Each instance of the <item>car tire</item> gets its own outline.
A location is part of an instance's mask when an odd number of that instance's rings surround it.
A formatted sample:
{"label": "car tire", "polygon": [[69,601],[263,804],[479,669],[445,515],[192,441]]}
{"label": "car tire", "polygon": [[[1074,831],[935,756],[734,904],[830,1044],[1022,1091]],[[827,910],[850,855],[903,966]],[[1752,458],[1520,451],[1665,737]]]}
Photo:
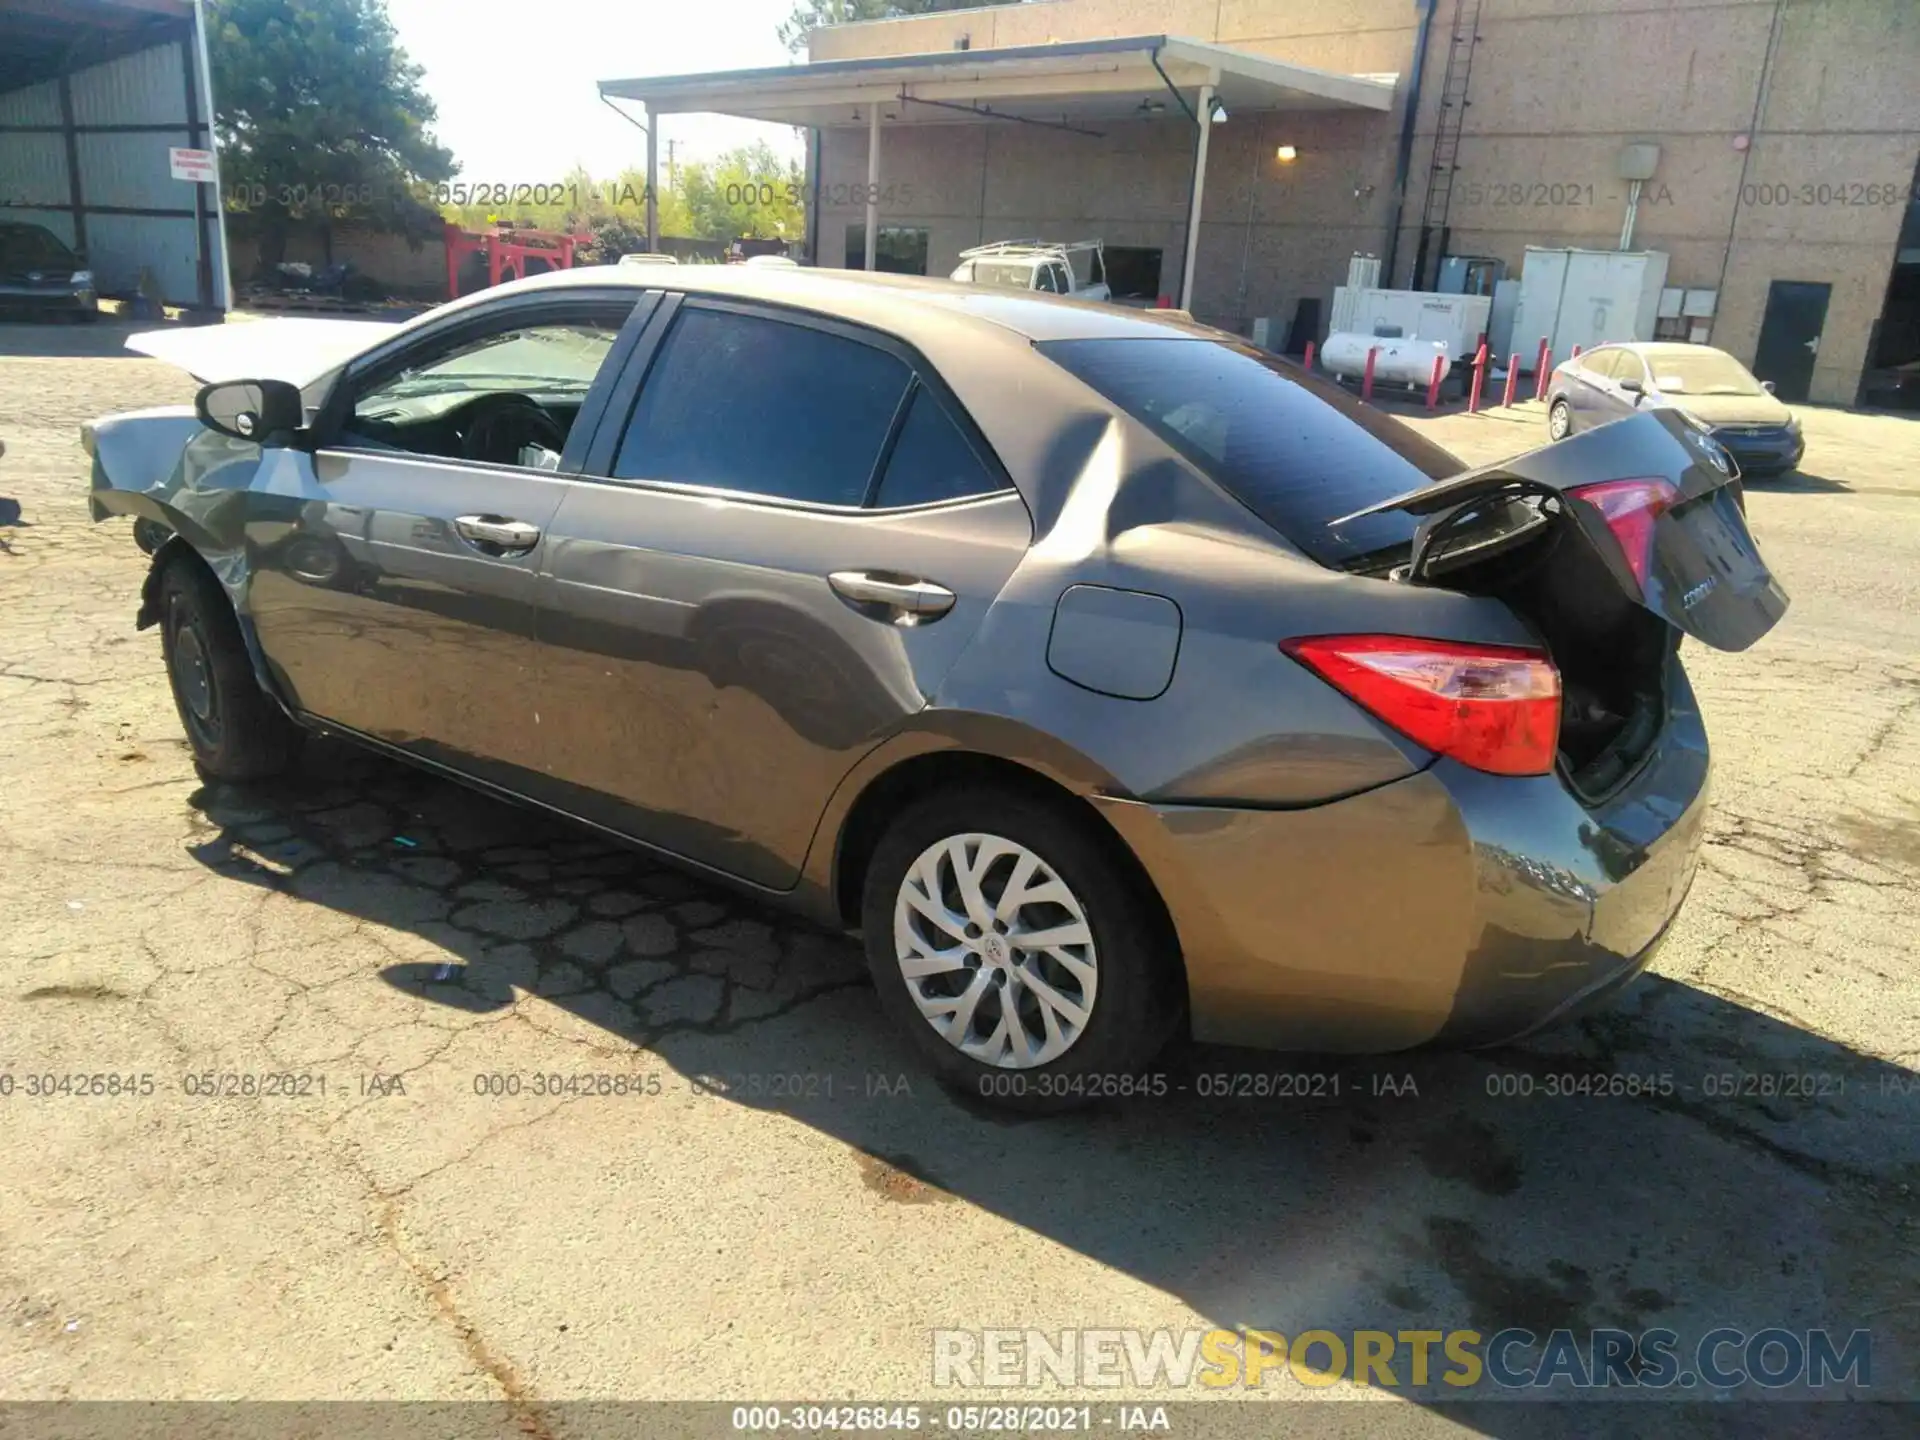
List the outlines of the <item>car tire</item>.
{"label": "car tire", "polygon": [[1550,439],[1554,441],[1564,440],[1572,432],[1572,420],[1570,407],[1564,399],[1557,399],[1550,406],[1548,424]]}
{"label": "car tire", "polygon": [[[867,869],[862,898],[862,937],[883,1010],[902,1027],[937,1078],[962,1096],[1029,1113],[1059,1113],[1103,1097],[1150,1093],[1150,1077],[1140,1076],[1183,1020],[1184,992],[1176,946],[1164,919],[1146,897],[1146,883],[1079,817],[1028,795],[989,787],[934,794],[906,808],[882,835]],[[969,920],[974,939],[936,925],[907,899],[907,887],[965,905],[955,868],[957,858],[971,858],[984,911],[1002,899],[1031,857],[1021,894],[1041,897],[988,927]],[[928,958],[927,935],[944,942],[931,948],[966,952],[958,964],[910,981],[903,960]],[[1082,926],[1090,941],[1027,953],[1014,944],[1022,933],[1067,933]],[[1001,1004],[1008,993],[1028,1048],[1018,1055]],[[922,1005],[954,1000],[940,1027]],[[1041,1001],[1043,992],[1065,1002],[1084,1018],[1075,1025],[1068,1008]],[[995,1035],[1003,1035],[1001,1063],[986,1057]],[[963,912],[941,905],[948,923],[963,920]],[[1071,1036],[1052,1058],[1042,1058],[1071,1029]],[[946,1037],[960,1023],[959,1041]]]}
{"label": "car tire", "polygon": [[171,689],[199,773],[207,780],[241,783],[265,779],[283,772],[299,754],[305,735],[260,687],[231,605],[215,578],[197,560],[181,557],[168,565],[160,580],[162,647]]}
{"label": "car tire", "polygon": [[148,556],[156,554],[160,547],[173,533],[169,528],[157,521],[144,517],[134,519],[132,534],[137,547]]}

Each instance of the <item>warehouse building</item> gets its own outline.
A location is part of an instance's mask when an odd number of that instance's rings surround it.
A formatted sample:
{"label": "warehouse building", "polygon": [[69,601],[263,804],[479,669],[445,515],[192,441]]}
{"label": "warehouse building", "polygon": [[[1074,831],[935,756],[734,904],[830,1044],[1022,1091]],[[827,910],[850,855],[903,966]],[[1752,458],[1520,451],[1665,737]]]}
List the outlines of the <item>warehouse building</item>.
{"label": "warehouse building", "polygon": [[130,297],[143,291],[148,298],[203,314],[228,309],[230,294],[219,188],[210,168],[212,106],[201,12],[196,0],[0,0],[0,221],[40,226],[82,256],[101,294]]}
{"label": "warehouse building", "polygon": [[1669,257],[1658,334],[1705,340],[1735,353],[1792,399],[1920,405],[1920,5],[1908,0],[1284,0],[1041,0],[821,29],[810,37],[808,63],[768,70],[603,82],[603,94],[641,101],[654,113],[711,111],[807,127],[812,136],[810,247],[816,263],[947,274],[965,247],[1004,238],[1102,239],[1116,292],[1183,302],[1201,318],[1296,349],[1321,332],[1355,253],[1379,257],[1383,283],[1421,290],[1521,275],[1528,246],[1652,250]]}

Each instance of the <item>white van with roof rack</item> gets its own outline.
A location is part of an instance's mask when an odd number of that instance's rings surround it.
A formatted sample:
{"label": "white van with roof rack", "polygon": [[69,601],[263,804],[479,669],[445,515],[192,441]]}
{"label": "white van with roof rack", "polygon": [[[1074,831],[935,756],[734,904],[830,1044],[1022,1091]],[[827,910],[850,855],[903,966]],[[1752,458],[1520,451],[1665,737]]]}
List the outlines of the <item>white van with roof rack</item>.
{"label": "white van with roof rack", "polygon": [[960,264],[949,277],[956,281],[1098,301],[1111,300],[1101,241],[1049,242],[1035,239],[996,242],[961,251]]}

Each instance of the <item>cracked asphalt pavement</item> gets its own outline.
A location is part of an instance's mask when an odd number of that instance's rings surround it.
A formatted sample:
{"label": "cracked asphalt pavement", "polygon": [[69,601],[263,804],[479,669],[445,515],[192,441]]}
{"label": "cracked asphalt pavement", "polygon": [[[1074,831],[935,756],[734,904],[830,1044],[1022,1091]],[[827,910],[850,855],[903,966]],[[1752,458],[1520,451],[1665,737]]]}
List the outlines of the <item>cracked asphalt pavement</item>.
{"label": "cracked asphalt pavement", "polygon": [[[957,1398],[933,1392],[930,1331],[939,1327],[1380,1328],[1868,1328],[1877,1394],[1920,1396],[1920,421],[1812,411],[1807,475],[1750,490],[1751,525],[1795,602],[1783,625],[1746,656],[1686,650],[1716,746],[1716,789],[1704,869],[1655,969],[1605,1013],[1502,1052],[1327,1060],[1186,1048],[1169,1057],[1168,1097],[1016,1123],[937,1093],[882,1022],[855,946],[582,832],[331,742],[315,744],[289,780],[246,790],[203,785],[191,768],[151,633],[131,624],[145,565],[124,521],[90,524],[77,426],[92,415],[192,398],[184,375],[117,351],[118,330],[0,326],[0,1077],[0,1381],[0,1398],[504,1400],[500,1433],[564,1433],[544,1408],[574,1398]],[[1538,408],[1415,421],[1475,463],[1543,441]],[[1242,1071],[1335,1076],[1313,1099],[1202,1099],[1197,1076]],[[1548,1097],[1570,1077],[1668,1077],[1663,1094]],[[1454,1429],[1445,1405],[1372,1410],[1365,1433]],[[1286,1398],[1381,1398],[1345,1385],[1278,1388]],[[1708,1423],[1697,1404],[1662,1417],[1661,1434]],[[1509,1433],[1480,1409],[1469,1428]]]}

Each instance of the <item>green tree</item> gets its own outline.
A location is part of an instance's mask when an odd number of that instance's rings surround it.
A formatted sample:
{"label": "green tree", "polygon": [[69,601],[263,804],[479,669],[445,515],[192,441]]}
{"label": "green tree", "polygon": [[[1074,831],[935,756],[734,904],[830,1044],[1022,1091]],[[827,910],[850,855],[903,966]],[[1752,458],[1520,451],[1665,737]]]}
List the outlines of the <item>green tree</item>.
{"label": "green tree", "polygon": [[1012,3],[1022,3],[1022,0],[798,0],[788,19],[777,30],[778,37],[791,54],[804,50],[808,32],[823,26]]}
{"label": "green tree", "polygon": [[695,238],[730,240],[743,237],[783,238],[796,243],[804,237],[805,170],[797,161],[783,160],[766,142],[760,142],[726,152],[711,162],[691,161],[678,166],[674,177],[673,198],[683,210],[688,231],[669,232],[663,206],[662,233],[686,233]]}
{"label": "green tree", "polygon": [[438,225],[438,209],[420,198],[421,188],[452,177],[458,165],[430,133],[437,107],[421,86],[423,72],[398,44],[383,0],[209,0],[207,27],[222,177],[239,229],[259,235],[264,268],[279,262],[291,226],[348,218],[423,238]]}

